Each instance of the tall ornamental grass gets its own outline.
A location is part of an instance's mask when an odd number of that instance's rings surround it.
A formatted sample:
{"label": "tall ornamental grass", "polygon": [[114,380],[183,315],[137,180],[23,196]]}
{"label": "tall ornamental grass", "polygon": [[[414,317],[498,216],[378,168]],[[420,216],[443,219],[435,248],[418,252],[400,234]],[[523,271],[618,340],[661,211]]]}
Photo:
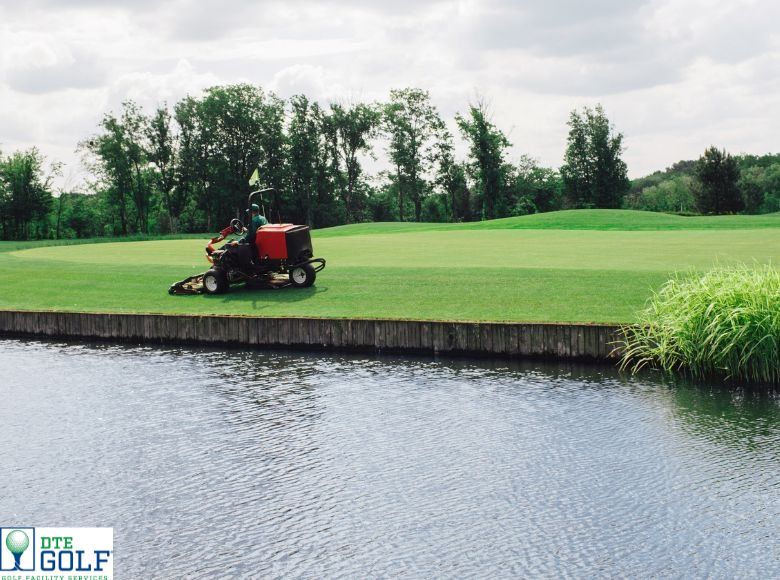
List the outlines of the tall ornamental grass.
{"label": "tall ornamental grass", "polygon": [[716,268],[704,274],[690,273],[676,276],[655,293],[639,316],[638,325],[623,328],[625,337],[622,367],[636,371],[644,367],[655,367],[670,371],[681,371],[698,378],[718,376],[730,380],[751,383],[780,383],[780,272],[770,266],[736,266]]}

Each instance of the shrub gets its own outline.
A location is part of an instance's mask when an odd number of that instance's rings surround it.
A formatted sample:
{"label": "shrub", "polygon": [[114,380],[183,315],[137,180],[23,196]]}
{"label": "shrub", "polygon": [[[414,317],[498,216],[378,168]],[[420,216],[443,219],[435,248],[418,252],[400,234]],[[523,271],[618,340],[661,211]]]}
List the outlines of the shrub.
{"label": "shrub", "polygon": [[695,212],[696,204],[693,192],[692,178],[688,176],[679,176],[628,194],[624,200],[623,208],[648,211],[674,213],[682,214]]}
{"label": "shrub", "polygon": [[780,383],[780,272],[770,266],[759,267],[736,266],[716,268],[702,275],[694,273],[679,275],[665,284],[650,300],[645,310],[640,313],[638,324],[623,329],[625,336],[622,367],[636,371],[646,366],[659,367],[667,371],[682,371],[698,378],[716,376],[747,383]]}
{"label": "shrub", "polygon": [[448,222],[447,200],[445,196],[440,194],[434,194],[427,197],[423,200],[421,216],[421,221],[426,222]]}

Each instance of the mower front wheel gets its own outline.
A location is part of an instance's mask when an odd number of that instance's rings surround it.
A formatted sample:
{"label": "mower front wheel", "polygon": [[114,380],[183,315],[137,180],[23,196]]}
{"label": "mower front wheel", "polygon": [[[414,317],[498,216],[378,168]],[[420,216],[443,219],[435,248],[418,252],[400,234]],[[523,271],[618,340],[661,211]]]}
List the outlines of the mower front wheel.
{"label": "mower front wheel", "polygon": [[305,288],[310,287],[315,283],[316,273],[311,264],[302,264],[304,265],[297,266],[290,270],[289,274],[289,278],[292,285],[298,288]]}
{"label": "mower front wheel", "polygon": [[211,269],[204,274],[203,279],[203,285],[204,289],[207,294],[220,294],[228,290],[229,284],[227,278],[221,270]]}

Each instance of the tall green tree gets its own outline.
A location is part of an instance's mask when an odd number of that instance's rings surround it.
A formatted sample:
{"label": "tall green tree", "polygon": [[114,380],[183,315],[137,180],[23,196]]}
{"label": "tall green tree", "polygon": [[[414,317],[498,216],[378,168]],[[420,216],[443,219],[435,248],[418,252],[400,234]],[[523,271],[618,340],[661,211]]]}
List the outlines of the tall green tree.
{"label": "tall green tree", "polygon": [[[209,219],[215,213],[216,201],[206,194],[209,171],[206,164],[207,154],[207,144],[204,138],[198,111],[199,101],[189,95],[175,104],[173,116],[178,127],[178,158],[175,167],[175,188],[184,200],[180,223],[187,231],[211,231]],[[210,207],[210,211],[205,210]]]}
{"label": "tall green tree", "polygon": [[[206,227],[211,230],[243,210],[250,187],[247,182],[257,167],[265,185],[281,187],[283,166],[286,155],[283,128],[284,112],[279,100],[273,95],[266,95],[261,88],[245,84],[210,87],[200,99],[189,97],[177,103],[175,117],[181,129],[181,164],[178,176],[179,184],[191,195],[196,195],[197,205],[206,216]],[[274,198],[275,209],[279,210],[280,200]]]}
{"label": "tall green tree", "polygon": [[467,169],[464,163],[456,161],[454,154],[454,148],[452,137],[448,131],[444,130],[435,145],[436,175],[435,184],[447,201],[447,209],[450,221],[457,222],[470,221],[472,218],[470,204],[471,193],[468,186]]}
{"label": "tall green tree", "polygon": [[153,180],[162,200],[167,217],[168,225],[167,231],[177,232],[179,217],[184,206],[184,188],[177,188],[176,169],[178,149],[178,139],[174,131],[172,115],[167,107],[159,107],[150,119],[146,131],[148,160],[154,165],[155,169]]}
{"label": "tall green tree", "polygon": [[444,124],[438,112],[430,101],[429,92],[420,89],[409,88],[390,91],[390,102],[384,106],[384,125],[390,140],[388,149],[390,158],[394,165],[399,199],[398,204],[401,222],[405,220],[404,211],[406,194],[411,200],[414,207],[416,222],[421,219],[423,197],[430,188],[424,177],[431,171],[434,160],[434,145],[444,129]]}
{"label": "tall green tree", "polygon": [[22,240],[43,237],[48,227],[47,218],[53,204],[51,189],[51,181],[59,172],[60,164],[54,164],[49,174],[45,175],[44,165],[45,159],[35,147],[26,151],[17,151],[4,159],[0,158],[0,225],[3,238]]}
{"label": "tall green tree", "polygon": [[320,134],[320,145],[318,149],[315,166],[315,202],[316,210],[313,214],[313,225],[317,227],[326,227],[346,223],[346,210],[339,192],[343,190],[345,182],[344,175],[340,168],[338,131],[332,115],[324,109],[320,109],[318,116],[318,130]]}
{"label": "tall green tree", "polygon": [[7,230],[10,229],[10,223],[11,221],[9,216],[8,207],[10,200],[10,192],[9,192],[3,177],[3,164],[4,162],[2,152],[0,152],[0,239],[7,239],[11,236]]}
{"label": "tall green tree", "polygon": [[267,93],[262,108],[262,131],[256,137],[259,143],[262,154],[258,164],[262,180],[269,186],[274,187],[275,191],[272,201],[273,206],[276,210],[276,216],[279,220],[295,211],[289,200],[285,195],[288,191],[289,169],[289,141],[285,130],[286,106],[284,101],[272,93]]}
{"label": "tall green tree", "polygon": [[297,95],[290,98],[291,116],[288,133],[289,147],[289,196],[296,220],[304,222],[309,225],[314,225],[314,217],[317,207],[318,180],[322,167],[325,146],[322,133],[322,112],[317,103],[312,103],[305,95]]}
{"label": "tall green tree", "polygon": [[138,105],[131,101],[127,101],[123,106],[121,121],[124,133],[124,151],[133,176],[130,182],[135,210],[137,231],[148,233],[150,210],[153,204],[152,197],[153,191],[151,175],[148,169],[147,144],[146,139],[149,120]]}
{"label": "tall green tree", "polygon": [[340,196],[343,201],[347,223],[353,223],[360,215],[362,205],[360,179],[362,175],[362,167],[358,156],[371,153],[371,142],[377,135],[381,119],[381,113],[376,106],[361,103],[351,105],[332,104],[329,119],[329,133],[333,149],[336,154],[337,171],[343,176],[337,183],[340,188]]}
{"label": "tall green tree", "polygon": [[574,208],[621,208],[622,199],[631,186],[627,174],[627,167],[621,156],[623,152],[623,135],[615,131],[600,104],[594,108],[585,107],[582,112],[573,109],[568,122],[569,132],[564,164],[561,169],[567,205]]}
{"label": "tall green tree", "polygon": [[81,144],[80,148],[88,152],[93,156],[89,166],[101,182],[109,205],[115,208],[119,222],[119,230],[122,235],[127,235],[132,222],[136,231],[148,232],[152,190],[146,153],[146,133],[148,120],[137,105],[131,101],[123,103],[121,115],[105,114],[100,124],[101,133]]}
{"label": "tall green tree", "polygon": [[197,139],[204,156],[203,162],[205,167],[204,208],[208,214],[209,228],[213,229],[228,218],[239,214],[249,191],[248,179],[260,163],[263,153],[258,137],[264,127],[263,107],[265,96],[261,89],[248,85],[233,85],[207,89],[203,98],[197,102],[194,110],[197,117],[195,125],[198,129]]}
{"label": "tall green tree", "polygon": [[[94,156],[94,160],[85,161],[89,168],[102,184],[103,191],[108,198],[108,203],[115,211],[120,224],[118,230],[121,235],[127,235],[129,231],[129,210],[132,187],[133,173],[124,150],[123,144],[125,139],[123,127],[120,122],[114,115],[106,114],[99,125],[104,132],[82,143],[79,148],[86,149]],[[114,216],[110,215],[110,222],[114,222]]]}
{"label": "tall green tree", "polygon": [[493,124],[486,103],[480,100],[475,104],[470,105],[468,114],[456,116],[456,121],[463,136],[469,144],[469,169],[474,180],[479,198],[482,219],[492,219],[505,215],[507,211],[504,164],[504,154],[510,144],[504,133]]}
{"label": "tall green tree", "polygon": [[712,146],[706,149],[697,162],[695,170],[696,186],[694,190],[698,209],[703,214],[721,214],[736,213],[742,210],[744,206],[739,187],[740,173],[737,160],[725,151]]}

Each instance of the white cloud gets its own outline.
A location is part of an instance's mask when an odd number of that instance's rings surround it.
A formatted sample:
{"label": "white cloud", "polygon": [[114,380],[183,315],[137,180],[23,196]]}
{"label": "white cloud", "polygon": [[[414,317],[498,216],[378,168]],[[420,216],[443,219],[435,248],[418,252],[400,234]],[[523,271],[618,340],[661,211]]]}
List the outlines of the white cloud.
{"label": "white cloud", "polygon": [[107,97],[107,103],[112,107],[118,107],[124,100],[132,100],[146,108],[151,108],[167,104],[171,105],[187,95],[198,94],[204,89],[222,82],[222,78],[213,73],[197,71],[187,59],[179,59],[172,67],[158,72],[138,71],[131,71],[117,77],[108,88]]}
{"label": "white cloud", "polygon": [[331,85],[326,78],[324,67],[305,64],[296,64],[278,71],[269,83],[268,88],[283,98],[288,98],[297,94],[303,94],[315,100],[328,100],[338,96],[341,87]]}
{"label": "white cloud", "polygon": [[391,88],[415,86],[427,89],[447,118],[464,109],[478,91],[492,102],[496,121],[516,144],[513,157],[526,152],[553,166],[561,164],[569,110],[601,101],[618,129],[625,133],[630,173],[635,176],[664,167],[681,158],[694,158],[711,143],[733,150],[758,153],[777,149],[776,129],[780,124],[780,35],[774,30],[780,8],[771,0],[590,0],[443,0],[438,2],[301,0],[250,2],[242,0],[120,0],[109,4],[95,0],[34,0],[0,7],[0,145],[4,151],[36,145],[49,156],[79,168],[76,143],[95,131],[102,114],[133,98],[147,109],[219,83],[252,82],[287,96],[302,92],[323,101],[384,99]]}

